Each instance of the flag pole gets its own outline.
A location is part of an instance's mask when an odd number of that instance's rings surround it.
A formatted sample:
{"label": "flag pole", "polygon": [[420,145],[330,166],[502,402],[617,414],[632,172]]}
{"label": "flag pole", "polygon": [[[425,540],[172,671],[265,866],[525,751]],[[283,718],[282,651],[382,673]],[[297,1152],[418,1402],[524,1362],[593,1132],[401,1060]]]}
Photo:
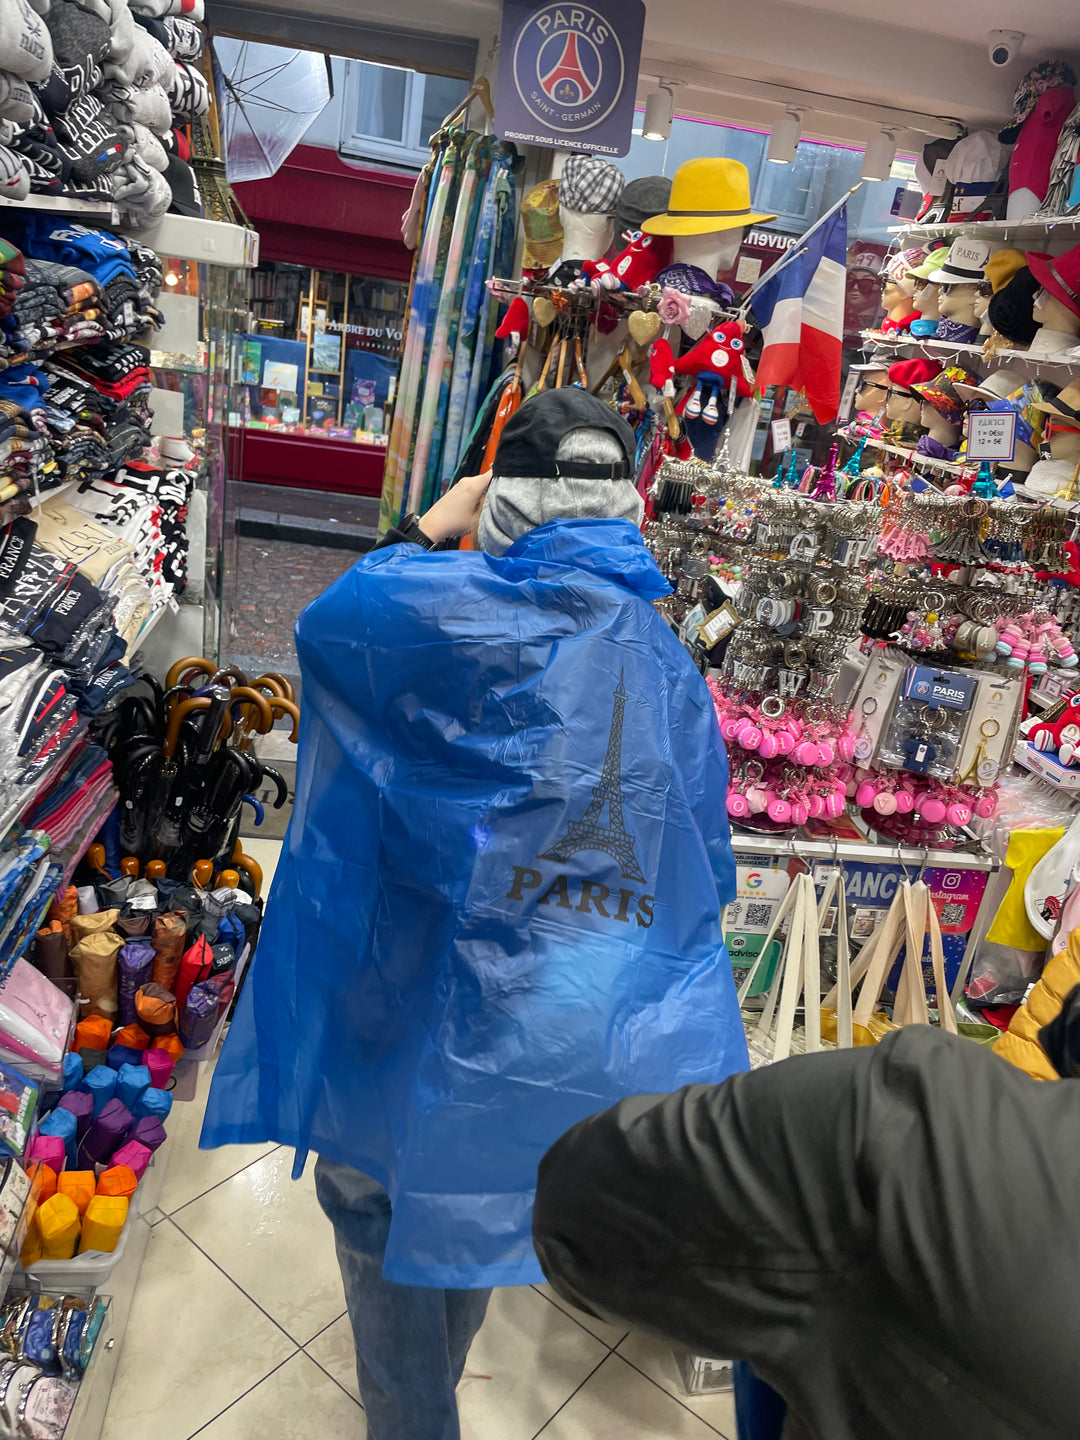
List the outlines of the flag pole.
{"label": "flag pole", "polygon": [[746,315],[751,307],[752,298],[766,283],[772,280],[788,265],[808,248],[805,242],[835,214],[847,204],[851,196],[866,182],[861,179],[804,233],[796,244],[785,257],[769,268],[747,293],[743,300],[738,313],[740,319]]}

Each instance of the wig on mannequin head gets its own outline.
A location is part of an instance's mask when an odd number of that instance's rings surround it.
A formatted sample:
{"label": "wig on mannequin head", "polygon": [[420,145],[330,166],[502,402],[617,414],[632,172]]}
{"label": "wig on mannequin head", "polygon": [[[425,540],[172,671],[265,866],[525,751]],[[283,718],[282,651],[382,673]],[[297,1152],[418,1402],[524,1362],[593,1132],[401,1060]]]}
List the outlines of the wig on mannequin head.
{"label": "wig on mannequin head", "polygon": [[1040,286],[1028,267],[1020,268],[1009,282],[989,299],[988,313],[993,328],[1007,340],[1016,345],[1026,346],[1031,343],[1040,327],[1033,317],[1033,303]]}

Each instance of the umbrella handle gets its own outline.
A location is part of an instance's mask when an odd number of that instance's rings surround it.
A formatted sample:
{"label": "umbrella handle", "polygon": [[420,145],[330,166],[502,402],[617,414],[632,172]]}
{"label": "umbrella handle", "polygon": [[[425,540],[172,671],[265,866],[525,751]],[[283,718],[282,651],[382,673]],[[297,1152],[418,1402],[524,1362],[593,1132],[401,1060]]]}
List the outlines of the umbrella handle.
{"label": "umbrella handle", "polygon": [[284,693],[285,698],[294,703],[296,699],[294,688],[290,681],[283,675],[278,672],[265,672],[267,673],[259,679],[273,681],[280,685]]}
{"label": "umbrella handle", "polygon": [[168,671],[166,677],[166,690],[171,689],[178,684],[182,676],[190,670],[196,670],[208,676],[213,675],[217,667],[211,662],[203,657],[187,657],[176,662]]}
{"label": "umbrella handle", "polygon": [[106,867],[106,854],[104,845],[97,843],[87,847],[86,858],[91,867],[109,879],[113,878]]}
{"label": "umbrella handle", "polygon": [[154,860],[147,863],[145,875],[147,879],[155,881],[166,877],[167,869],[166,863],[161,860]]}
{"label": "umbrella handle", "polygon": [[297,744],[299,736],[300,713],[298,705],[284,699],[274,699],[269,702],[270,708],[275,719],[287,714],[292,718],[293,726],[289,738],[292,744]]}
{"label": "umbrella handle", "polygon": [[262,803],[254,796],[250,794],[245,794],[242,798],[242,803],[246,802],[252,807],[255,813],[255,824],[257,828],[263,824],[265,813]]}
{"label": "umbrella handle", "polygon": [[209,683],[216,684],[231,678],[237,686],[246,686],[248,683],[246,674],[233,664],[216,670]]}
{"label": "umbrella handle", "polygon": [[254,889],[254,898],[258,899],[261,895],[263,884],[263,872],[261,866],[251,857],[243,853],[241,846],[242,842],[238,838],[232,856],[232,863],[233,867],[245,870],[248,874]]}
{"label": "umbrella handle", "polygon": [[[167,760],[174,757],[179,737],[180,727],[185,717],[196,710],[208,710],[214,702],[208,696],[190,698],[179,702],[173,709],[169,719],[165,742],[162,748],[163,755]],[[232,732],[232,718],[226,711],[222,726],[222,735],[227,738]]]}
{"label": "umbrella handle", "polygon": [[283,686],[275,679],[269,676],[263,676],[251,681],[251,687],[274,698],[287,698]]}
{"label": "umbrella handle", "polygon": [[204,859],[196,862],[192,870],[192,882],[197,889],[205,890],[213,875],[213,863],[209,860]]}
{"label": "umbrella handle", "polygon": [[169,688],[163,696],[162,707],[163,714],[167,714],[173,702],[177,697],[190,698],[195,694],[192,685],[178,684]]}
{"label": "umbrella handle", "polygon": [[133,856],[125,856],[120,863],[120,872],[122,876],[128,876],[134,878],[138,878],[140,868],[138,859]]}
{"label": "umbrella handle", "polygon": [[[244,746],[251,741],[253,733],[266,734],[273,726],[274,716],[271,706],[266,697],[250,686],[242,685],[231,690],[230,710],[252,708],[255,712],[254,721],[245,718],[240,725],[240,745]],[[237,700],[242,700],[244,704],[238,705]]]}
{"label": "umbrella handle", "polygon": [[238,870],[230,868],[219,872],[215,879],[215,888],[222,887],[232,889],[238,888],[240,879]]}

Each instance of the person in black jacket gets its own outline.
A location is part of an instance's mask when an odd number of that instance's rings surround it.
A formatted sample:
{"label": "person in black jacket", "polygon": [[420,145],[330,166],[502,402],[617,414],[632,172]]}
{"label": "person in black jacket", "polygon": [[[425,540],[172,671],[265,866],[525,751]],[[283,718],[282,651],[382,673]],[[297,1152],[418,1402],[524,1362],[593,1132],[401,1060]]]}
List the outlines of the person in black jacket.
{"label": "person in black jacket", "polygon": [[[978,1045],[917,1025],[891,1034],[879,1046],[799,1057],[710,1086],[630,1099],[577,1125],[550,1150],[540,1166],[533,1237],[543,1269],[561,1296],[596,1315],[627,1322],[700,1354],[746,1360],[788,1402],[788,1435],[824,1440],[1063,1440],[1080,1434],[1080,1092],[1067,1083],[1037,1082]],[[1060,1074],[1080,1075],[1080,992],[1079,986],[1040,1041]]]}

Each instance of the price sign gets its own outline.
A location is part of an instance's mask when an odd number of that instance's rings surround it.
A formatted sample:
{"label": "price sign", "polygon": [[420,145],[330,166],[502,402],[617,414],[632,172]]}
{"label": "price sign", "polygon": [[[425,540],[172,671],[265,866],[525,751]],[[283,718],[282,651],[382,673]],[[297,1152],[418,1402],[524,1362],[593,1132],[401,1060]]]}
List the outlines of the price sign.
{"label": "price sign", "polygon": [[772,438],[774,452],[780,453],[790,448],[792,441],[790,418],[781,418],[771,422]]}
{"label": "price sign", "polygon": [[1015,453],[1017,413],[1012,409],[1002,412],[968,412],[968,427],[967,459],[973,461],[1011,461]]}
{"label": "price sign", "polygon": [[849,418],[853,401],[859,382],[861,372],[852,370],[847,376],[839,403],[838,420],[845,420]]}

